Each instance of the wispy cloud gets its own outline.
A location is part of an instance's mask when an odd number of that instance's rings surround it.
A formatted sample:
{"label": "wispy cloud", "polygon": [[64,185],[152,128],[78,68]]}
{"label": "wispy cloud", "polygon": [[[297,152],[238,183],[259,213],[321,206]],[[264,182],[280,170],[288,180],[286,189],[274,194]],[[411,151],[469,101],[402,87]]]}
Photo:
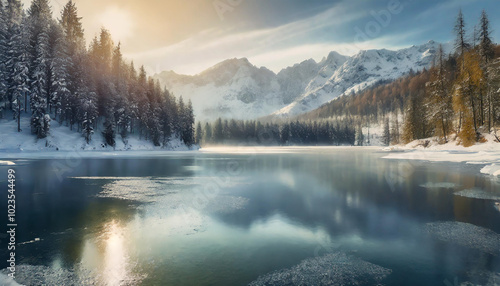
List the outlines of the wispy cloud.
{"label": "wispy cloud", "polygon": [[345,25],[361,18],[363,14],[359,12],[349,12],[345,5],[336,5],[325,11],[311,17],[275,27],[241,32],[234,31],[221,35],[219,30],[206,30],[188,39],[175,44],[158,49],[132,54],[126,54],[126,56],[140,62],[145,62],[149,72],[155,72],[171,69],[181,73],[192,74],[198,73],[212,65],[227,58],[240,57],[247,57],[254,63],[258,65],[265,65],[275,71],[294,63],[299,59],[320,58],[336,47],[347,53],[352,53],[352,49],[346,45],[332,44],[340,41],[334,33],[326,41],[311,41],[307,37],[313,33],[322,31],[326,28],[334,28],[341,25]]}

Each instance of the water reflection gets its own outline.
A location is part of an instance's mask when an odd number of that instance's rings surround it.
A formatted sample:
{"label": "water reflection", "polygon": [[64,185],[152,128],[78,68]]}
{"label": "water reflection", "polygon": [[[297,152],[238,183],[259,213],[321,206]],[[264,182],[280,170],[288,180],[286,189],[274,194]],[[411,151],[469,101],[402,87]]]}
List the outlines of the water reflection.
{"label": "water reflection", "polygon": [[[51,269],[64,269],[77,272],[80,280],[97,279],[97,285],[122,285],[127,283],[149,285],[243,285],[271,272],[300,265],[302,260],[342,252],[393,271],[384,283],[390,285],[432,285],[454,276],[470,280],[468,270],[500,272],[500,261],[498,257],[455,245],[452,239],[443,241],[428,235],[422,228],[428,223],[439,221],[461,221],[500,233],[500,206],[490,200],[457,194],[465,190],[475,188],[489,194],[498,193],[496,184],[478,172],[479,166],[460,166],[449,164],[380,160],[381,155],[371,151],[354,151],[350,149],[293,149],[240,154],[232,150],[225,150],[223,154],[209,152],[176,158],[169,157],[128,159],[83,160],[81,168],[75,169],[61,182],[51,176],[51,160],[39,160],[20,167],[19,173],[35,173],[20,180],[20,189],[33,191],[20,193],[20,226],[27,228],[19,235],[27,241],[40,236],[41,242],[19,246],[20,263],[35,265],[51,265]],[[37,256],[33,255],[39,249],[44,249]]]}
{"label": "water reflection", "polygon": [[94,237],[91,237],[85,240],[80,265],[80,275],[82,280],[87,279],[92,275],[97,280],[99,284],[113,286],[118,285],[122,285],[126,282],[134,281],[134,277],[131,272],[132,267],[125,239],[126,229],[120,226],[116,221],[112,220],[104,225],[104,232]]}

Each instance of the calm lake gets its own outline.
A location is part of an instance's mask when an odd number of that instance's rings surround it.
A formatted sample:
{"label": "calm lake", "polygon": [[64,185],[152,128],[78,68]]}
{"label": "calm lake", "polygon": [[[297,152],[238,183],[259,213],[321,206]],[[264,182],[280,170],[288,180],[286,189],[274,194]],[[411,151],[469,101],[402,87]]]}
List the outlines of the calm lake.
{"label": "calm lake", "polygon": [[[483,285],[500,285],[500,207],[494,203],[500,200],[500,181],[480,173],[481,165],[383,159],[387,154],[378,149],[348,148],[217,148],[185,153],[166,152],[120,153],[79,158],[9,160],[17,165],[0,167],[0,176],[4,192],[0,199],[2,210],[6,210],[7,169],[12,167],[16,170],[17,266],[17,282],[26,285],[382,285],[459,285],[466,282]],[[8,255],[6,247],[2,247],[0,268],[6,268]],[[2,224],[1,245],[6,246],[5,223]]]}

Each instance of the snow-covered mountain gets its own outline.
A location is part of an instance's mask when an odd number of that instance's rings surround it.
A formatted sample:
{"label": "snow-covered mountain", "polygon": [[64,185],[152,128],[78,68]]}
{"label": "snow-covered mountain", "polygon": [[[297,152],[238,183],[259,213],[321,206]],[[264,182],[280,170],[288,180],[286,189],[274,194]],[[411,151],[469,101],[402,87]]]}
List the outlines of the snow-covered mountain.
{"label": "snow-covered mountain", "polygon": [[198,120],[212,120],[218,117],[241,119],[252,119],[273,114],[281,116],[295,115],[313,110],[325,103],[344,94],[360,91],[382,80],[396,79],[406,74],[411,70],[417,71],[430,66],[439,44],[430,40],[427,44],[394,51],[384,49],[362,51],[351,57],[341,55],[336,52],[332,52],[318,63],[311,59],[282,70],[277,74],[264,67],[259,68],[251,64],[246,58],[226,60],[197,75],[192,76],[180,75],[170,71],[160,73],[154,76],[177,96],[183,96],[185,100],[192,99],[195,114]]}

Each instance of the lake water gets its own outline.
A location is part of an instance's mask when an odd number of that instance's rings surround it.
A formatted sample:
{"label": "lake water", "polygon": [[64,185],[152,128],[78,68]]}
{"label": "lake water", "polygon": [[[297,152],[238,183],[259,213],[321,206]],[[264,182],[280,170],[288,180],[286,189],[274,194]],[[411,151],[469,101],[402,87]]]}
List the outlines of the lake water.
{"label": "lake water", "polygon": [[[382,159],[387,154],[375,149],[347,148],[218,148],[188,153],[119,153],[102,158],[60,159],[13,160],[17,176],[17,282],[28,285],[252,285],[457,285],[467,282],[483,285],[500,285],[500,207],[494,203],[500,200],[500,181],[479,173],[481,165]],[[5,191],[8,166],[0,166],[2,187]],[[0,268],[6,268],[7,249],[2,247]],[[2,210],[6,210],[6,191],[1,198]],[[7,236],[1,234],[1,245],[5,247]]]}

